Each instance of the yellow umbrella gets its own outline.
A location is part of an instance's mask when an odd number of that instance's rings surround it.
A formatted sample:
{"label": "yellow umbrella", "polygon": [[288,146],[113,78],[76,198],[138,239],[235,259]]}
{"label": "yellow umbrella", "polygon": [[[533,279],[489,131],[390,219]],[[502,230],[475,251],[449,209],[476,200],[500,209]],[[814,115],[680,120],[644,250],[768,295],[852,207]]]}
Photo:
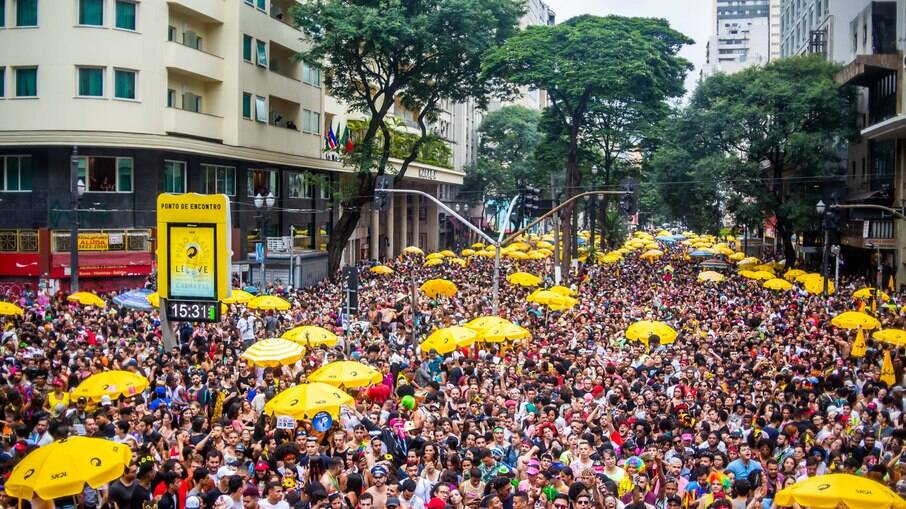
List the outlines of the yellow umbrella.
{"label": "yellow umbrella", "polygon": [[320,412],[326,412],[336,419],[339,415],[340,406],[354,406],[354,399],[345,392],[331,385],[320,382],[313,382],[294,386],[281,392],[265,404],[265,412],[270,415],[289,416],[299,420],[310,419]]}
{"label": "yellow umbrella", "polygon": [[774,266],[769,264],[760,264],[749,268],[747,269],[754,271],[763,271],[768,272],[774,274],[775,270]]}
{"label": "yellow umbrella", "polygon": [[454,326],[434,330],[425,341],[421,345],[422,352],[427,352],[434,350],[440,354],[445,354],[453,352],[457,348],[468,346],[474,344],[477,336],[477,332],[467,327]]}
{"label": "yellow umbrella", "polygon": [[770,272],[764,271],[754,271],[752,275],[754,279],[762,280],[763,281],[767,281],[775,278],[774,274]]}
{"label": "yellow umbrella", "polygon": [[88,306],[93,306],[102,308],[106,307],[105,301],[95,294],[90,292],[76,292],[67,297],[68,301],[78,302],[80,304]]}
{"label": "yellow umbrella", "polygon": [[31,499],[36,497],[45,500],[50,500],[78,495],[82,493],[86,484],[95,489],[113,481],[121,476],[132,459],[132,452],[127,445],[99,438],[75,436],[58,440],[34,450],[24,457],[13,469],[10,476],[4,483],[6,495],[22,499]]}
{"label": "yellow umbrella", "polygon": [[778,278],[774,278],[765,281],[762,285],[766,288],[777,291],[787,291],[793,288],[793,284],[783,279]]}
{"label": "yellow umbrella", "polygon": [[317,326],[306,325],[292,328],[283,333],[281,337],[310,347],[323,346],[333,347],[338,343],[338,339],[335,334],[321,327]]}
{"label": "yellow umbrella", "polygon": [[453,264],[459,265],[460,267],[464,267],[467,265],[466,260],[457,257],[453,257],[448,259],[448,263]]}
{"label": "yellow umbrella", "polygon": [[576,291],[570,288],[560,285],[556,285],[548,289],[549,291],[565,296],[570,297],[575,295]]}
{"label": "yellow umbrella", "polygon": [[290,306],[289,302],[279,297],[270,295],[265,295],[256,297],[247,303],[247,307],[251,309],[262,310],[288,310]]}
{"label": "yellow umbrella", "polygon": [[623,260],[622,256],[617,253],[610,253],[596,259],[600,263],[608,265],[612,264],[617,263]]}
{"label": "yellow umbrella", "polygon": [[819,278],[822,276],[817,273],[803,273],[795,276],[794,278],[796,282],[804,284],[809,280]]}
{"label": "yellow umbrella", "polygon": [[465,257],[472,256],[476,254],[476,251],[472,249],[463,249],[461,253],[461,255]]}
{"label": "yellow umbrella", "polygon": [[883,329],[877,331],[872,334],[872,337],[877,340],[897,347],[901,347],[906,346],[906,330],[898,329]]}
{"label": "yellow umbrella", "polygon": [[479,251],[475,254],[482,257],[491,258],[495,257],[495,252],[493,251]]}
{"label": "yellow umbrella", "polygon": [[160,306],[160,296],[158,292],[154,292],[150,294],[146,296],[146,298],[149,304],[150,304],[155,308],[159,308]]}
{"label": "yellow umbrella", "polygon": [[793,281],[799,276],[807,274],[806,272],[800,269],[789,269],[784,275],[784,279],[789,281]]}
{"label": "yellow umbrella", "polygon": [[[804,286],[805,290],[809,293],[815,295],[823,293],[823,287],[824,281],[822,277],[818,276],[817,278],[810,278],[806,279]],[[835,293],[835,289],[833,281],[828,280],[828,294],[831,295]]]}
{"label": "yellow umbrella", "polygon": [[478,242],[471,244],[471,248],[477,250],[481,250],[485,248],[485,245],[482,243]]}
{"label": "yellow umbrella", "polygon": [[444,261],[440,258],[432,258],[434,259],[429,259],[422,265],[425,267],[431,267],[441,265]]}
{"label": "yellow umbrella", "polygon": [[554,245],[552,243],[545,241],[540,241],[536,243],[536,248],[554,249]]}
{"label": "yellow umbrella", "polygon": [[542,280],[540,277],[530,273],[524,272],[515,272],[507,276],[507,281],[512,284],[527,287],[538,286]]}
{"label": "yellow umbrella", "polygon": [[741,270],[737,273],[741,276],[747,279],[749,279],[758,280],[759,278],[754,271],[746,270]]}
{"label": "yellow umbrella", "polygon": [[443,254],[439,252],[435,252],[428,254],[426,257],[427,260],[441,259],[445,258]]}
{"label": "yellow umbrella", "polygon": [[449,258],[456,257],[456,255],[453,251],[449,250],[443,250],[439,253],[445,257]]}
{"label": "yellow umbrella", "polygon": [[625,335],[628,339],[638,341],[647,345],[650,337],[655,334],[660,340],[660,344],[669,344],[675,342],[677,335],[677,331],[665,323],[658,321],[641,320],[634,323],[626,329]]}
{"label": "yellow umbrella", "polygon": [[260,367],[274,367],[293,364],[299,360],[304,354],[304,348],[298,343],[282,338],[270,338],[256,342],[240,355],[241,358],[247,360],[250,364]]}
{"label": "yellow umbrella", "polygon": [[547,254],[544,250],[536,250],[534,251],[530,251],[528,254],[529,259],[538,260],[544,259],[551,255]]}
{"label": "yellow umbrella", "polygon": [[[876,295],[877,290],[875,288],[867,287],[859,290],[853,293],[853,297],[858,298],[864,300],[874,299]],[[890,300],[890,296],[882,290],[880,293],[881,300],[885,302]]]}
{"label": "yellow umbrella", "polygon": [[424,253],[420,248],[413,246],[409,246],[403,249],[403,253],[413,255],[424,255]]}
{"label": "yellow umbrella", "polygon": [[659,258],[665,254],[661,251],[656,249],[650,249],[643,253],[640,257],[640,259],[645,260],[649,260],[653,261]]}
{"label": "yellow umbrella", "polygon": [[520,251],[524,251],[530,249],[531,247],[530,245],[524,242],[514,242],[507,246],[507,249],[515,250]]}
{"label": "yellow umbrella", "polygon": [[512,322],[499,316],[492,316],[489,315],[476,318],[466,323],[464,327],[477,331],[494,326],[503,325],[512,325]]}
{"label": "yellow umbrella", "polygon": [[880,327],[880,322],[875,318],[863,312],[851,311],[847,311],[835,316],[831,321],[832,325],[840,328],[849,329],[854,329],[861,328],[865,330],[872,330]]}
{"label": "yellow umbrella", "polygon": [[755,257],[745,257],[736,262],[738,266],[749,265],[756,265],[760,263],[759,259]]}
{"label": "yellow umbrella", "polygon": [[388,275],[394,273],[393,269],[385,265],[377,265],[368,270],[372,273],[382,275]]}
{"label": "yellow umbrella", "polygon": [[73,392],[73,398],[84,397],[93,401],[100,401],[105,395],[114,400],[121,396],[128,397],[137,395],[144,391],[149,385],[148,379],[139,374],[128,371],[118,370],[112,370],[91,375],[80,383]]}
{"label": "yellow umbrella", "polygon": [[550,290],[539,290],[541,289],[535,291],[527,297],[526,301],[545,305],[554,310],[559,310],[571,308],[577,303],[576,299],[561,294]]}
{"label": "yellow umbrella", "polygon": [[511,323],[495,325],[479,330],[477,336],[477,340],[485,342],[497,343],[509,340],[513,341],[532,337],[531,334],[527,329]]}
{"label": "yellow umbrella", "polygon": [[705,282],[705,281],[716,282],[721,282],[726,278],[721,274],[714,271],[702,271],[697,277],[698,281]]}
{"label": "yellow umbrella", "polygon": [[383,376],[380,372],[371,367],[356,361],[335,361],[321,367],[308,375],[308,380],[312,382],[320,382],[332,385],[337,387],[356,388],[381,383]]}
{"label": "yellow umbrella", "polygon": [[743,260],[745,256],[744,254],[740,252],[736,252],[728,256],[728,259],[732,261],[738,261],[736,262]]}
{"label": "yellow umbrella", "polygon": [[457,293],[458,289],[454,283],[445,279],[432,279],[423,283],[420,288],[422,292],[432,298],[436,298],[439,294],[446,297],[451,297]]}
{"label": "yellow umbrella", "polygon": [[848,474],[826,474],[807,478],[777,492],[773,502],[778,506],[791,506],[795,504],[812,509],[831,509],[844,506],[849,509],[906,509],[906,501],[887,487],[867,477]]}
{"label": "yellow umbrella", "polygon": [[24,315],[24,310],[20,307],[13,303],[9,302],[0,302],[0,315]]}
{"label": "yellow umbrella", "polygon": [[[221,302],[228,304],[245,304],[249,302],[256,297],[252,294],[243,290],[233,288],[230,297],[224,298]],[[151,305],[154,305],[153,301]]]}
{"label": "yellow umbrella", "polygon": [[518,260],[524,260],[529,258],[529,256],[525,253],[521,251],[519,251],[513,250],[515,251],[510,251],[506,253],[507,256],[513,259]]}

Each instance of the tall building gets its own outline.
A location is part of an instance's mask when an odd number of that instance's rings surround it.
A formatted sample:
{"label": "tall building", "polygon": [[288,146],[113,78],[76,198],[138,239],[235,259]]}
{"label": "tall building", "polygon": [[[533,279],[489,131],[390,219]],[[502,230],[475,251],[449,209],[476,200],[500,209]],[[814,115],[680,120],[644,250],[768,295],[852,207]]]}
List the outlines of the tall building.
{"label": "tall building", "polygon": [[769,60],[775,60],[781,58],[781,0],[770,0],[769,12],[770,34],[770,47]]}
{"label": "tall building", "polygon": [[[256,265],[255,247],[262,224],[276,266],[292,230],[302,269],[294,280],[298,285],[324,276],[328,235],[340,214],[329,193],[348,172],[333,153],[323,151],[326,131],[345,128],[345,114],[323,90],[320,71],[294,58],[302,48],[301,33],[289,24],[287,11],[298,0],[181,0],[155,1],[121,0],[0,0],[0,203],[5,213],[0,216],[0,280],[9,283],[66,281],[69,273],[70,226],[74,218],[70,177],[72,165],[84,186],[79,215],[82,232],[106,239],[81,255],[80,272],[84,284],[114,286],[152,273],[156,195],[161,192],[225,193],[232,198],[233,272],[247,278]],[[405,184],[436,194],[443,185],[461,185],[463,175],[449,164],[414,163]],[[437,209],[426,206],[410,216],[409,231],[427,233],[423,246],[437,245]],[[379,255],[370,239],[357,238],[347,249],[346,262]],[[275,195],[277,205],[269,213],[255,209],[255,195]],[[389,221],[401,231],[407,215]],[[380,235],[382,230],[366,229],[366,235]],[[268,276],[279,277],[280,270],[268,271]]]}
{"label": "tall building", "polygon": [[782,57],[804,54],[822,54],[830,61],[841,63],[847,60],[852,50],[849,38],[849,23],[869,2],[865,0],[781,0],[780,16],[781,22],[780,48]]}
{"label": "tall building", "polygon": [[764,64],[769,60],[771,47],[770,30],[770,0],[714,0],[714,32],[707,44],[707,58],[701,74],[707,76],[717,73],[733,73],[750,66]]}

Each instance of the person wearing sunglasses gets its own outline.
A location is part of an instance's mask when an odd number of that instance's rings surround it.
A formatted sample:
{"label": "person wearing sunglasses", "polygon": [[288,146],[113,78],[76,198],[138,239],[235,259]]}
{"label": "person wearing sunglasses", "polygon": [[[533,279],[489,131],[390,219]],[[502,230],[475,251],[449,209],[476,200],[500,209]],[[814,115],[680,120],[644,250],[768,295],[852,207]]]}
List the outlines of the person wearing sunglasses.
{"label": "person wearing sunglasses", "polygon": [[551,509],[570,509],[570,504],[568,496],[564,494],[557,494],[553,500],[551,504]]}

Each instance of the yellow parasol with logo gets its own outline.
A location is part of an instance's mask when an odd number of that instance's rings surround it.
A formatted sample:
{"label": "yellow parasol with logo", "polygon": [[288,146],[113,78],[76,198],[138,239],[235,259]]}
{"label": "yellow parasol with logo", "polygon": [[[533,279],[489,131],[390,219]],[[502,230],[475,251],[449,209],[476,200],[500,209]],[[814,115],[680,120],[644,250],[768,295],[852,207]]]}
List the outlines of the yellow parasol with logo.
{"label": "yellow parasol with logo", "polygon": [[541,282],[541,278],[533,274],[525,272],[515,272],[507,276],[507,281],[512,284],[527,287],[538,286]]}
{"label": "yellow parasol with logo", "polygon": [[434,258],[430,259],[427,259],[425,263],[422,265],[425,267],[429,267],[438,266],[443,264],[443,259],[441,258]]}
{"label": "yellow parasol with logo", "polygon": [[697,280],[701,282],[721,282],[726,278],[721,274],[714,271],[703,271],[697,276]]}
{"label": "yellow parasol with logo", "polygon": [[247,307],[251,309],[262,310],[288,310],[290,306],[289,302],[279,297],[270,295],[265,295],[256,297],[247,303]]}
{"label": "yellow parasol with logo", "polygon": [[[243,290],[233,288],[231,291],[231,296],[223,299],[222,302],[226,304],[244,304],[248,303],[256,297],[250,293]],[[151,305],[155,305],[153,301]],[[151,300],[149,296],[149,303]]]}
{"label": "yellow parasol with logo", "polygon": [[0,315],[4,315],[8,316],[13,315],[24,315],[24,310],[20,307],[12,302],[0,302]]}
{"label": "yellow parasol with logo", "polygon": [[106,302],[96,294],[89,292],[83,292],[74,293],[68,296],[67,301],[76,302],[82,305],[98,307],[102,308],[106,307]]}
{"label": "yellow parasol with logo", "polygon": [[424,255],[424,251],[419,248],[415,246],[408,246],[402,250],[404,254],[415,255]]}
{"label": "yellow parasol with logo", "polygon": [[906,501],[884,485],[866,477],[847,474],[826,474],[807,478],[777,492],[773,502],[779,506],[786,507],[796,505],[813,509],[832,509],[840,507],[851,509],[906,509]]}
{"label": "yellow parasol with logo", "polygon": [[669,344],[674,343],[678,335],[677,331],[664,322],[644,320],[640,320],[629,326],[626,330],[625,335],[628,339],[641,342],[647,345],[650,337],[653,335],[659,338],[661,344]]}
{"label": "yellow parasol with logo", "polygon": [[510,323],[494,325],[481,329],[478,333],[476,339],[483,342],[498,343],[506,341],[513,341],[530,338],[531,334],[528,330],[520,326]]}
{"label": "yellow parasol with logo", "polygon": [[299,344],[290,340],[282,338],[269,338],[257,342],[253,344],[244,352],[239,356],[254,366],[261,367],[275,367],[292,364],[301,359],[304,354],[304,348]]}
{"label": "yellow parasol with logo", "polygon": [[385,265],[378,265],[369,269],[370,273],[381,275],[389,275],[394,273],[393,269]]}
{"label": "yellow parasol with logo", "polygon": [[874,339],[897,347],[901,347],[906,346],[906,330],[900,329],[883,329],[875,332],[871,335]]}
{"label": "yellow parasol with logo", "polygon": [[321,367],[308,375],[309,382],[320,382],[332,385],[337,387],[356,388],[381,383],[383,376],[380,372],[371,367],[356,361],[335,361]]}
{"label": "yellow parasol with logo", "polygon": [[[867,288],[862,288],[853,293],[853,297],[858,298],[862,300],[866,300],[875,299],[878,290],[870,287],[865,287]],[[885,302],[890,300],[890,296],[884,291],[880,291],[880,295],[881,301]]]}
{"label": "yellow parasol with logo", "polygon": [[354,406],[354,399],[345,392],[334,386],[321,382],[312,382],[291,387],[281,392],[265,404],[265,412],[270,415],[289,416],[299,420],[310,419],[320,412],[326,412],[336,419],[339,415],[340,406]]}
{"label": "yellow parasol with logo", "polygon": [[94,374],[82,381],[73,392],[73,398],[84,397],[93,401],[100,401],[105,395],[114,400],[121,396],[130,397],[142,393],[149,385],[148,379],[139,374],[122,370],[112,370]]}
{"label": "yellow parasol with logo", "polygon": [[310,347],[323,346],[331,347],[336,346],[338,342],[338,338],[335,334],[324,328],[318,326],[306,325],[292,328],[284,332],[281,337]]}
{"label": "yellow parasol with logo", "polygon": [[779,278],[775,278],[767,280],[762,284],[765,288],[776,291],[787,291],[793,288],[793,284],[783,279]]}
{"label": "yellow parasol with logo", "polygon": [[420,288],[422,292],[432,298],[439,296],[451,297],[457,293],[458,289],[454,283],[445,279],[432,279],[423,283]]}
{"label": "yellow parasol with logo", "polygon": [[864,330],[871,330],[880,328],[880,322],[875,318],[863,312],[851,311],[847,311],[836,316],[831,320],[831,324],[839,328],[850,329],[855,329],[860,328]]}
{"label": "yellow parasol with logo", "polygon": [[475,343],[477,335],[476,331],[466,327],[456,326],[440,328],[433,331],[429,336],[421,345],[422,351],[427,352],[434,350],[441,354],[446,354],[454,351],[458,348],[469,346]]}

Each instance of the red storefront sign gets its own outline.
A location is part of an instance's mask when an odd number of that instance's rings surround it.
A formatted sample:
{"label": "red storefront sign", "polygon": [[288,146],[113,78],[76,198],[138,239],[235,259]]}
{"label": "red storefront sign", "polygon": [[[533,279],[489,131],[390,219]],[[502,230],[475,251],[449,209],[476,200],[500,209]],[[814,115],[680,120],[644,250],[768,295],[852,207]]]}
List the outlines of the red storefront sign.
{"label": "red storefront sign", "polygon": [[[152,272],[152,256],[150,252],[79,252],[79,277],[113,277],[146,276]],[[56,253],[52,255],[50,275],[51,278],[66,278],[70,276],[70,257],[68,253]]]}
{"label": "red storefront sign", "polygon": [[0,276],[14,276],[39,277],[41,273],[38,253],[0,253]]}

